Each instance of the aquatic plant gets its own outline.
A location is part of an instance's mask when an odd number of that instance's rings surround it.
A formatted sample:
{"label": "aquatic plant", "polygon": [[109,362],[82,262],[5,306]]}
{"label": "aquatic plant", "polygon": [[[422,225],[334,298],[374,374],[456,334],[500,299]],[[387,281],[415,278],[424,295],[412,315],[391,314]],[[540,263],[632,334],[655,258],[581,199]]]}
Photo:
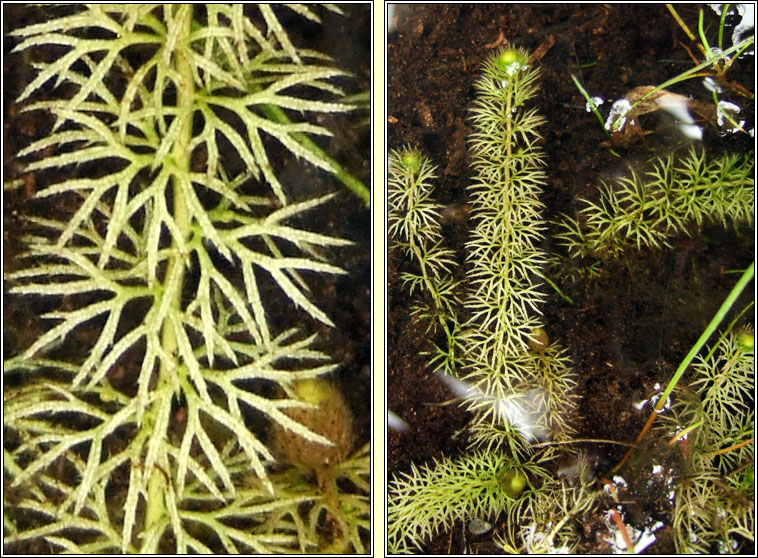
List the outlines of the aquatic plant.
{"label": "aquatic plant", "polygon": [[[363,552],[369,523],[367,447],[350,457],[354,446],[344,447],[321,465],[297,470],[276,460],[270,439],[271,424],[290,434],[289,442],[331,447],[338,443],[303,417],[330,404],[305,398],[302,387],[338,368],[318,347],[318,338],[280,319],[282,301],[302,311],[298,318],[334,325],[309,292],[307,274],[338,275],[345,271],[328,262],[328,251],[352,242],[308,229],[303,218],[333,201],[334,194],[298,199],[281,180],[272,140],[290,154],[341,179],[346,175],[307,137],[331,134],[309,116],[350,111],[335,80],[346,75],[317,52],[295,46],[280,19],[282,9],[318,22],[317,10],[306,6],[168,5],[99,5],[50,8],[50,19],[11,32],[20,40],[14,51],[45,47],[57,53],[52,61],[35,64],[38,74],[19,97],[25,111],[39,111],[54,120],[50,133],[17,154],[29,161],[23,172],[53,178],[36,192],[35,199],[48,201],[43,213],[26,216],[32,230],[16,270],[8,274],[10,292],[46,309],[41,317],[55,323],[5,365],[4,464],[11,497],[5,498],[5,549],[17,549],[36,541],[46,549],[83,553],[124,552],[276,553],[330,549]],[[343,426],[353,420],[342,413]]]}
{"label": "aquatic plant", "polygon": [[511,525],[518,525],[522,516],[527,515],[539,484],[544,481],[547,474],[544,468],[533,462],[520,463],[497,452],[474,451],[455,459],[446,457],[418,468],[413,464],[409,473],[402,474],[392,482],[388,497],[388,549],[390,553],[411,553],[426,540],[443,530],[452,527],[453,521],[497,517],[503,512]]}
{"label": "aquatic plant", "polygon": [[[746,539],[751,541],[754,516],[751,481],[742,482],[741,472],[752,463],[752,434],[753,429],[752,394],[754,363],[752,356],[752,335],[729,333],[722,335],[717,352],[714,348],[704,357],[697,356],[754,276],[754,267],[751,263],[684,359],[658,399],[636,441],[640,445],[656,419],[661,418],[664,425],[653,432],[681,445],[686,470],[682,479],[668,472],[675,543],[679,551],[685,553],[736,550]],[[622,187],[617,191],[610,186],[601,191],[601,203],[586,202],[580,213],[587,215],[581,226],[572,219],[561,224],[567,231],[557,236],[579,263],[577,269],[585,274],[597,273],[598,268],[587,260],[621,256],[630,249],[669,246],[668,239],[677,234],[689,233],[688,226],[712,221],[746,227],[753,224],[753,199],[752,156],[727,155],[706,164],[704,155],[691,150],[689,156],[675,166],[673,157],[659,163],[647,176],[653,180],[622,179]],[[612,471],[624,474],[624,466],[637,450],[631,447]],[[692,378],[688,387],[681,387],[685,372]],[[742,349],[735,340],[747,338],[749,342]],[[674,397],[671,411],[663,409]],[[732,466],[719,467],[722,462]],[[730,456],[741,461],[731,462]],[[729,480],[734,474],[736,483]]]}
{"label": "aquatic plant", "polygon": [[[698,354],[755,275],[752,262],[742,273],[741,278],[676,371],[656,403],[636,442],[655,445],[663,438],[680,449],[681,471],[665,471],[674,542],[679,553],[732,553],[741,551],[754,537],[754,485],[751,471],[754,463],[753,328],[737,333],[729,331],[746,309],[741,312],[705,357]],[[704,152],[691,147],[685,156],[672,155],[651,161],[652,169],[641,176],[635,172],[613,184],[602,184],[598,200],[584,200],[576,218],[564,217],[556,236],[571,258],[570,264],[558,257],[558,269],[571,278],[600,275],[605,260],[623,257],[633,249],[670,247],[674,237],[699,231],[707,224],[719,224],[742,232],[754,225],[754,151],[741,154],[729,153],[708,159]],[[753,21],[744,21],[735,27],[730,48],[724,42],[726,18],[730,6],[712,6],[720,16],[717,46],[705,36],[702,9],[699,16],[698,41],[671,4],[667,8],[704,56],[700,63],[684,44],[696,66],[658,86],[636,88],[615,103],[605,127],[615,134],[622,131],[628,135],[637,126],[637,116],[657,110],[669,110],[679,120],[693,122],[687,111],[692,110],[721,133],[752,131],[752,124],[738,118],[740,107],[726,99],[739,96],[753,98],[752,91],[725,77],[733,63],[754,45]],[[708,102],[673,94],[664,89],[691,78],[701,78],[712,97]],[[636,474],[624,466],[645,450],[630,449],[613,471]],[[661,423],[643,440],[657,418]],[[695,138],[703,137],[701,128],[693,129]],[[586,98],[590,95],[575,81]],[[748,340],[743,347],[737,340]]]}
{"label": "aquatic plant", "polygon": [[504,529],[493,537],[494,542],[506,553],[513,554],[525,553],[532,554],[567,554],[575,553],[580,540],[576,535],[579,519],[597,510],[600,505],[600,491],[593,485],[594,476],[585,456],[579,454],[576,465],[578,469],[574,483],[561,478],[548,477],[541,479],[542,484],[539,490],[535,491],[534,498],[518,529],[512,527]]}
{"label": "aquatic plant", "polygon": [[414,299],[410,313],[427,323],[427,333],[435,334],[441,328],[447,340],[443,346],[435,345],[433,356],[429,359],[429,367],[440,366],[447,372],[454,370],[456,355],[456,337],[460,329],[456,314],[460,300],[458,294],[458,282],[453,279],[452,269],[456,264],[453,251],[443,246],[440,221],[442,206],[434,202],[432,197],[435,168],[429,159],[416,149],[406,148],[390,152],[388,183],[388,234],[394,238],[393,248],[399,249],[418,266],[419,272],[409,271],[401,273],[401,279],[412,295],[418,291],[423,297]]}
{"label": "aquatic plant", "polygon": [[[505,525],[492,539],[506,552],[572,552],[579,542],[576,521],[584,514],[598,512],[602,495],[583,478],[573,486],[550,476],[549,467],[558,452],[558,441],[572,442],[571,416],[576,404],[573,375],[565,350],[549,340],[540,313],[546,256],[538,247],[546,229],[538,196],[545,176],[537,144],[540,117],[522,105],[537,91],[536,72],[526,66],[527,54],[508,50],[489,59],[478,83],[471,148],[475,177],[470,189],[472,233],[466,245],[468,290],[461,293],[458,316],[467,316],[456,337],[458,361],[452,376],[440,376],[474,415],[467,428],[472,448],[463,455],[417,466],[391,480],[388,493],[389,551],[412,553],[443,529],[451,529],[454,522],[491,521],[507,515]],[[600,202],[586,202],[578,220],[566,218],[557,237],[580,264],[598,274],[604,258],[619,257],[634,249],[668,246],[675,235],[690,234],[693,228],[712,222],[737,226],[752,225],[752,159],[750,155],[726,155],[710,161],[693,149],[686,158],[658,160],[644,177],[634,175],[617,185],[603,185]],[[486,484],[495,467],[488,461],[496,457],[509,460],[507,471],[524,470],[526,491],[499,497],[499,505],[493,505]],[[682,496],[677,505],[686,506],[688,498],[703,505],[725,485],[712,470],[694,474],[676,488]],[[731,434],[711,451],[747,452],[749,427],[753,416],[740,413],[735,419],[737,434]],[[648,531],[643,540],[632,540],[633,534],[642,535],[612,506],[609,515],[628,545],[648,545],[654,538]],[[752,512],[743,506],[727,526],[742,537],[752,523]],[[737,464],[735,477],[747,487],[751,483],[743,474],[744,460]],[[676,537],[686,537],[688,522],[679,520]],[[695,428],[697,421],[687,419],[676,426]],[[721,516],[710,514],[720,527]]]}
{"label": "aquatic plant", "polygon": [[741,343],[740,338],[747,336],[752,341],[754,334],[751,328],[728,332],[706,356],[698,357],[691,368],[692,380],[687,388],[679,388],[674,391],[675,400],[669,412],[663,413],[656,434],[669,438],[680,447],[684,464],[683,476],[675,485],[673,524],[677,551],[683,553],[734,552],[747,541],[754,540],[754,423],[753,399],[754,375],[754,349]]}
{"label": "aquatic plant", "polygon": [[678,159],[673,156],[652,161],[652,168],[642,176],[635,172],[615,183],[602,183],[599,189],[599,197],[595,202],[581,198],[577,218],[566,216],[557,223],[559,230],[554,236],[580,271],[585,269],[591,274],[598,274],[597,260],[620,257],[625,251],[632,249],[671,247],[670,240],[681,234],[690,234],[694,227],[700,228],[708,223],[719,223],[725,226],[744,227],[753,225],[754,205],[753,154],[728,154],[708,160],[705,153],[691,148],[686,156]]}
{"label": "aquatic plant", "polygon": [[[456,357],[452,373],[461,378],[463,405],[474,414],[470,424],[471,450],[462,456],[421,467],[390,481],[388,507],[389,534],[388,547],[391,552],[411,552],[430,536],[457,520],[492,520],[503,512],[508,518],[509,529],[517,530],[548,475],[545,465],[555,454],[553,447],[532,448],[534,442],[566,439],[573,431],[569,423],[576,405],[575,382],[566,353],[556,342],[550,343],[539,315],[544,296],[540,290],[545,255],[537,246],[546,227],[540,213],[543,206],[538,198],[544,179],[542,156],[536,144],[543,119],[525,104],[538,93],[538,71],[529,65],[527,52],[506,49],[489,57],[476,84],[477,97],[472,116],[475,131],[470,140],[475,176],[469,190],[474,228],[466,245],[468,263],[467,289],[456,312],[468,316],[455,337]],[[392,156],[390,231],[417,238],[403,246],[439,246],[438,209],[429,198],[430,167],[424,167],[425,159],[407,151]],[[414,280],[433,294],[436,289],[427,271]],[[436,311],[447,310],[446,304],[437,304]],[[426,262],[415,249],[423,270]]]}
{"label": "aquatic plant", "polygon": [[528,65],[528,54],[523,51],[506,50],[487,59],[480,79],[475,84],[477,96],[472,113],[474,131],[470,140],[474,178],[468,188],[472,208],[470,217],[475,226],[466,244],[469,287],[464,303],[470,318],[462,327],[460,339],[464,354],[463,379],[485,394],[486,400],[499,401],[516,397],[522,414],[536,419],[534,439],[528,440],[512,431],[512,423],[499,414],[498,407],[476,399],[466,406],[476,414],[471,426],[475,445],[494,450],[504,444],[517,453],[530,454],[529,442],[561,439],[572,432],[568,422],[576,403],[571,392],[575,383],[565,351],[556,343],[539,351],[530,346],[545,332],[545,325],[540,319],[540,306],[546,295],[540,290],[546,257],[539,247],[546,225],[541,215],[543,204],[538,200],[545,177],[542,153],[537,146],[538,130],[545,120],[535,110],[524,105],[538,93],[538,70]]}

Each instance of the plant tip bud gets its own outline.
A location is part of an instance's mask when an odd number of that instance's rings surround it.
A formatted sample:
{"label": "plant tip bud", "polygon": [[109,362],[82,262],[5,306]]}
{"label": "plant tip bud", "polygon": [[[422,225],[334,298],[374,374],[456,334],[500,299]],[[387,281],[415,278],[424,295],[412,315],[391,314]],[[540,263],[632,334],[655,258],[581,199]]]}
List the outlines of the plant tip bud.
{"label": "plant tip bud", "polygon": [[404,150],[400,155],[400,163],[404,168],[406,170],[414,174],[418,172],[420,168],[422,163],[422,159],[421,155],[418,151],[414,150]]}
{"label": "plant tip bud", "polygon": [[527,478],[524,473],[516,469],[508,469],[500,478],[500,485],[507,496],[513,498],[517,498],[527,486]]}
{"label": "plant tip bud", "polygon": [[737,347],[746,353],[754,352],[754,345],[755,341],[754,336],[754,332],[749,329],[744,329],[738,333],[736,337],[736,341]]}
{"label": "plant tip bud", "polygon": [[508,76],[511,76],[528,65],[528,59],[525,54],[515,49],[508,49],[501,52],[495,59],[494,63],[496,67]]}

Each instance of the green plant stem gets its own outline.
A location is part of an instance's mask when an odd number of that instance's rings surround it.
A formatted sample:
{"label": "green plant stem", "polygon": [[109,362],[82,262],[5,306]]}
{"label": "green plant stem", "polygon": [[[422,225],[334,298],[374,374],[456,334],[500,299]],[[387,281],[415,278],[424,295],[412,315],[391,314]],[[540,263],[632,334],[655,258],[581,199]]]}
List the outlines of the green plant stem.
{"label": "green plant stem", "polygon": [[724,4],[722,7],[719,26],[718,41],[718,47],[723,50],[723,34],[725,23],[726,16],[729,10],[730,4]]}
{"label": "green plant stem", "polygon": [[444,306],[438,288],[429,276],[422,252],[415,240],[415,235],[409,235],[409,243],[411,248],[419,263],[427,290],[431,293],[434,302],[437,318],[444,331],[446,336],[447,346],[450,356],[449,361],[454,363],[454,345],[455,343],[453,331],[445,318]]}
{"label": "green plant stem", "polygon": [[[166,480],[155,465],[150,473],[145,519],[145,533],[166,513],[166,505],[164,497]],[[190,46],[186,44],[176,50],[176,66],[182,82],[176,84],[178,114],[185,107],[192,105],[195,92],[191,66],[185,51]],[[190,155],[189,144],[192,137],[192,119],[187,117],[171,155],[179,173],[187,175],[190,171]],[[185,241],[189,239],[191,228],[190,215],[179,182],[180,178],[175,173],[173,187],[174,219],[178,229],[182,232]],[[176,250],[168,261],[164,284],[172,283],[182,285],[185,272],[184,256]],[[161,333],[161,346],[169,354],[176,354],[179,350],[173,323],[167,319],[164,323]],[[190,34],[193,11],[191,5],[186,7],[179,34],[178,45],[182,43]],[[155,391],[165,391],[169,385],[169,376],[173,371],[169,370],[162,359]],[[181,306],[182,287],[173,290],[170,307],[179,310]],[[154,409],[161,404],[162,397],[155,397]],[[155,435],[165,436],[165,433],[156,432]],[[180,14],[183,7],[175,7]],[[162,290],[160,296],[169,296]],[[151,419],[155,419],[155,410]],[[178,274],[178,279],[172,279]]]}
{"label": "green plant stem", "polygon": [[571,77],[574,82],[576,86],[589,104],[592,108],[592,112],[596,115],[600,123],[602,128],[607,136],[611,135],[605,127],[605,123],[597,108],[586,90],[582,86],[577,78],[572,74]]}
{"label": "green plant stem", "polygon": [[698,31],[700,38],[705,50],[706,57],[710,58],[713,54],[704,32],[703,25],[704,18],[703,16],[703,12],[702,8],[699,12],[698,27]]}
{"label": "green plant stem", "polygon": [[[754,278],[754,261],[745,271],[742,276],[723,303],[695,344],[681,363],[658,401],[646,423],[636,440],[638,444],[651,427],[653,422],[665,405],[666,401],[691,362],[723,320],[747,285]],[[630,448],[620,462],[611,471],[616,471],[624,464],[631,454],[634,448]]]}
{"label": "green plant stem", "polygon": [[585,438],[575,439],[560,441],[553,441],[531,444],[531,447],[535,448],[579,444],[586,443],[609,444],[620,445],[635,448],[640,447],[636,444],[626,442],[607,439]]}
{"label": "green plant stem", "polygon": [[[335,160],[331,157],[305,134],[299,132],[291,133],[292,138],[310,151],[314,152],[331,166],[333,172],[338,180],[354,194],[358,196],[364,203],[366,207],[370,207],[371,196],[370,191],[365,184],[348,172]],[[270,119],[283,124],[289,124],[291,121],[284,111],[278,106],[268,104],[263,106],[263,109]]]}
{"label": "green plant stem", "polygon": [[719,450],[714,451],[704,454],[709,457],[726,453],[733,450],[738,449],[753,442],[754,440],[754,436],[744,441]]}
{"label": "green plant stem", "polygon": [[[653,94],[670,86],[694,77],[699,77],[698,72],[715,64],[720,60],[726,58],[735,53],[735,57],[754,42],[754,36],[752,36],[714,56],[708,58],[703,62],[656,87],[644,95],[633,104],[628,112],[630,112],[642,102]],[[613,129],[617,130],[623,120],[619,117],[613,125]],[[732,62],[727,62],[726,68]],[[720,73],[723,74],[726,69]]]}
{"label": "green plant stem", "polygon": [[570,304],[574,303],[573,299],[561,291],[561,290],[554,281],[553,281],[543,273],[540,272],[539,274],[541,278],[547,282],[561,297]]}
{"label": "green plant stem", "polygon": [[734,318],[730,323],[728,327],[724,330],[718,340],[713,346],[704,360],[709,361],[722,341],[731,330],[737,322],[747,310],[753,306],[754,301],[750,301]]}
{"label": "green plant stem", "polygon": [[655,411],[658,412],[663,408],[666,400],[675,387],[681,377],[692,360],[701,349],[726,316],[729,311],[748,283],[754,276],[754,263],[751,263],[738,282],[732,290],[702,334],[680,365],[675,373],[655,407]]}

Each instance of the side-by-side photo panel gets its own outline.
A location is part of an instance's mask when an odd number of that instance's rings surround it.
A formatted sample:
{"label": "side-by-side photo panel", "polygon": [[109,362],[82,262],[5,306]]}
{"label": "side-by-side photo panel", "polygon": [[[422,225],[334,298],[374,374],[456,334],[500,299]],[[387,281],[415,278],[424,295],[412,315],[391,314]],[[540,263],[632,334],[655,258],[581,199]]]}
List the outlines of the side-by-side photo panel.
{"label": "side-by-side photo panel", "polygon": [[342,4],[79,4],[57,5],[3,4],[4,41],[3,204],[3,459],[4,553],[21,554],[364,554],[372,553],[372,464],[371,121],[373,4],[366,2]]}
{"label": "side-by-side photo panel", "polygon": [[749,552],[754,540],[754,341],[755,310],[754,149],[755,106],[754,7],[742,5],[499,4],[388,4],[387,9],[387,410],[387,550],[389,554],[646,553],[663,554]]}

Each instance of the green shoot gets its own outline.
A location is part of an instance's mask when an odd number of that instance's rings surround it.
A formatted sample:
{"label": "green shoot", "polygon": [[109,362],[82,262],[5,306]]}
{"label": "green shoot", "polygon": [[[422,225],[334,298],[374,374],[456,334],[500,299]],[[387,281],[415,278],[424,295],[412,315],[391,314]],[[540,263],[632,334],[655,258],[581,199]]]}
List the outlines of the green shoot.
{"label": "green shoot", "polygon": [[388,234],[395,239],[393,246],[401,249],[410,260],[420,269],[420,273],[404,272],[401,276],[403,283],[408,286],[411,294],[418,290],[425,294],[428,299],[413,303],[411,314],[429,321],[427,331],[435,333],[440,329],[445,333],[446,341],[443,348],[435,346],[435,354],[429,365],[439,364],[447,373],[452,373],[455,362],[455,346],[459,327],[455,315],[459,301],[457,291],[458,282],[453,279],[452,270],[456,264],[453,251],[443,247],[440,219],[441,206],[432,199],[435,169],[428,157],[415,149],[406,148],[390,152],[388,187]]}
{"label": "green shoot", "polygon": [[[711,350],[706,357],[706,361],[710,359],[718,346],[744,314],[744,313],[754,305],[754,301],[750,301],[734,318],[723,332],[720,337],[718,341]],[[744,271],[739,270],[740,274]]]}
{"label": "green shoot", "polygon": [[[665,389],[655,408],[656,413],[662,409],[666,400],[676,385],[690,363],[723,320],[754,275],[754,268],[755,264],[751,263],[712,319],[695,344],[680,365]],[[644,435],[644,431],[640,436]]]}
{"label": "green shoot", "polygon": [[680,450],[685,475],[677,484],[672,520],[674,542],[680,554],[706,553],[713,548],[733,552],[739,547],[738,538],[752,539],[754,516],[754,482],[752,476],[741,475],[743,471],[754,469],[754,414],[752,401],[754,389],[754,345],[752,327],[722,337],[707,357],[696,357],[690,367],[692,379],[685,390],[677,387],[679,395],[662,416],[656,431]]}
{"label": "green shoot", "polygon": [[718,34],[718,43],[719,49],[723,49],[723,34],[725,23],[726,16],[729,8],[729,4],[724,4],[720,18]]}
{"label": "green shoot", "polygon": [[[754,277],[754,264],[752,262],[720,307],[708,325],[679,366],[660,397],[649,418],[636,440],[638,444],[651,427],[655,419],[664,407],[669,396],[694,358],[723,320],[747,285]],[[618,470],[627,460],[634,449],[630,449],[613,470]]]}
{"label": "green shoot", "polygon": [[[718,67],[717,63],[733,54],[737,57],[756,41],[753,35],[726,50],[715,54],[712,53],[706,60],[692,68],[668,80],[649,91],[638,99],[630,108],[627,112],[631,112],[641,103],[646,99],[657,92],[684,81],[691,78],[707,76],[709,74],[698,73],[710,67]],[[619,118],[614,123],[612,127],[613,131],[618,131],[624,119]]]}
{"label": "green shoot", "polygon": [[606,128],[604,120],[592,99],[586,90],[582,86],[577,78],[572,74],[571,77],[574,82],[576,86],[587,101],[589,106],[598,119],[601,125],[601,127],[608,136],[610,136],[610,134]]}
{"label": "green shoot", "polygon": [[703,21],[704,19],[703,14],[703,10],[699,10],[698,29],[698,33],[704,48],[706,56],[706,58],[711,58],[713,55],[713,53],[705,35],[703,28]]}
{"label": "green shoot", "polygon": [[595,201],[582,200],[585,205],[579,212],[582,221],[567,216],[559,225],[564,231],[555,236],[571,256],[598,258],[602,255],[620,256],[627,249],[671,247],[669,240],[676,234],[688,233],[692,225],[700,226],[707,222],[740,225],[752,225],[754,190],[752,176],[752,156],[745,157],[730,155],[707,161],[704,154],[699,155],[693,148],[686,157],[676,162],[673,156],[656,162],[653,168],[643,177],[633,173],[631,177],[620,179],[617,185],[602,184],[599,190],[600,198]]}
{"label": "green shoot", "polygon": [[[363,201],[366,207],[370,207],[371,197],[370,190],[361,180],[354,176],[345,169],[333,158],[324,150],[317,145],[307,134],[300,132],[294,132],[291,137],[317,158],[323,161],[326,167],[344,186]],[[280,107],[272,104],[267,104],[262,107],[266,115],[273,121],[286,125],[290,125],[292,121]]]}

